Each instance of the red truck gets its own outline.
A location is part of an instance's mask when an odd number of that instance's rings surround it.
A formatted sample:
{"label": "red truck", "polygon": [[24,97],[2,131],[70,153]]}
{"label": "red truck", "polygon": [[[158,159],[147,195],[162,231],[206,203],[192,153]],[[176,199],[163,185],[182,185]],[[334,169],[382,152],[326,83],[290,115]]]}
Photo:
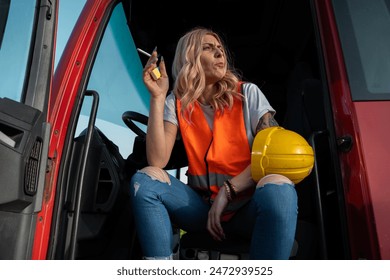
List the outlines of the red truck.
{"label": "red truck", "polygon": [[[206,1],[186,2],[121,0],[86,0],[80,12],[67,10],[78,18],[69,37],[62,33],[61,24],[70,25],[61,15],[70,1],[47,0],[27,1],[0,0],[0,259],[139,259],[141,254],[132,220],[127,190],[130,176],[142,165],[144,126],[148,114],[149,98],[141,77],[144,60],[137,52],[137,47],[150,52],[156,45],[168,65],[172,62],[176,41],[186,30],[199,25],[209,27],[223,35],[232,53],[236,67],[242,71],[243,78],[259,85],[277,112],[276,118],[280,125],[300,133],[312,146],[315,153],[315,164],[311,175],[296,186],[299,197],[299,218],[293,259],[390,259],[390,190],[387,177],[390,170],[390,35],[390,0],[314,0],[292,1],[276,0]],[[188,242],[179,246],[179,258],[198,258],[195,251],[200,245],[191,245],[190,233],[185,233]],[[182,158],[175,154],[168,169],[184,180]],[[59,39],[67,41],[59,52]]]}

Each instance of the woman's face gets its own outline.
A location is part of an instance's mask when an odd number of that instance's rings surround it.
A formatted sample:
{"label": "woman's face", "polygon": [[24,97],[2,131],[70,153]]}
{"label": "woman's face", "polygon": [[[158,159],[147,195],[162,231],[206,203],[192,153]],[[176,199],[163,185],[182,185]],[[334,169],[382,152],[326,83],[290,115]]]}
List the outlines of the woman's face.
{"label": "woman's face", "polygon": [[218,40],[214,36],[210,35],[206,35],[202,41],[202,52],[200,58],[201,63],[204,71],[207,84],[211,84],[216,82],[223,78],[226,73],[226,59],[225,52],[222,46]]}

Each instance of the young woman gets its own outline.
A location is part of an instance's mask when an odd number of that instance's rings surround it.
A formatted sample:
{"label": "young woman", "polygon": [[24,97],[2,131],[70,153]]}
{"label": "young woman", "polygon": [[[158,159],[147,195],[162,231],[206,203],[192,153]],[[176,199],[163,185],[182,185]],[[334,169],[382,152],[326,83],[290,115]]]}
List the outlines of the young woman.
{"label": "young woman", "polygon": [[[230,65],[225,47],[219,35],[209,29],[197,28],[185,34],[178,42],[172,69],[174,82],[173,93],[168,95],[169,81],[163,57],[158,65],[157,51],[154,50],[144,69],[143,80],[151,95],[149,117],[146,140],[148,166],[138,171],[131,179],[131,197],[138,236],[145,259],[172,259],[172,223],[188,232],[195,232],[207,231],[216,240],[228,238],[230,234],[236,234],[251,240],[250,255],[252,259],[288,259],[293,245],[297,218],[297,197],[294,185],[289,179],[281,175],[274,174],[266,176],[257,182],[253,181],[250,167],[252,142],[257,132],[265,128],[278,125],[274,118],[275,112],[259,88],[253,83],[242,83],[239,76]],[[181,182],[163,170],[169,159],[176,137],[182,137],[189,162],[188,171],[188,184]],[[157,78],[152,72],[158,66],[161,72],[161,77]]]}

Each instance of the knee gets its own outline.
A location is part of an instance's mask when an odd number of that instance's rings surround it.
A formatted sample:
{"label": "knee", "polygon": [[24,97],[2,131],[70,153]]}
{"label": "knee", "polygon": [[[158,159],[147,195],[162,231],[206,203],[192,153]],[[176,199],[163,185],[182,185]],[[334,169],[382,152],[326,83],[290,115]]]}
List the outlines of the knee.
{"label": "knee", "polygon": [[138,173],[142,173],[147,175],[148,176],[153,180],[155,180],[159,181],[163,183],[168,183],[170,186],[171,182],[168,173],[164,170],[158,167],[150,166],[148,166],[138,171]]}
{"label": "knee", "polygon": [[257,188],[263,187],[264,185],[269,183],[274,184],[280,185],[285,184],[289,184],[293,185],[293,183],[291,180],[284,176],[279,174],[269,174],[260,179],[257,184],[256,187]]}
{"label": "knee", "polygon": [[160,168],[156,167],[148,166],[136,172],[132,177],[130,183],[130,192],[133,198],[140,197],[146,197],[156,192],[157,185],[161,186],[160,183],[169,184],[170,186],[171,182],[169,176],[166,171]]}

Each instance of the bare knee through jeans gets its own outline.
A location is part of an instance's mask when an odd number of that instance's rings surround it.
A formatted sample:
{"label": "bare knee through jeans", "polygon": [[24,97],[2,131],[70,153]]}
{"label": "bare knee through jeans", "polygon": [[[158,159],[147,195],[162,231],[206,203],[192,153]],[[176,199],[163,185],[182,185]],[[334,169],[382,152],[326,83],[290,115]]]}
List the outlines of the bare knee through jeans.
{"label": "bare knee through jeans", "polygon": [[150,166],[148,166],[138,171],[141,173],[147,174],[149,176],[154,180],[157,180],[164,183],[168,183],[170,186],[171,182],[170,179],[166,171],[158,167]]}

